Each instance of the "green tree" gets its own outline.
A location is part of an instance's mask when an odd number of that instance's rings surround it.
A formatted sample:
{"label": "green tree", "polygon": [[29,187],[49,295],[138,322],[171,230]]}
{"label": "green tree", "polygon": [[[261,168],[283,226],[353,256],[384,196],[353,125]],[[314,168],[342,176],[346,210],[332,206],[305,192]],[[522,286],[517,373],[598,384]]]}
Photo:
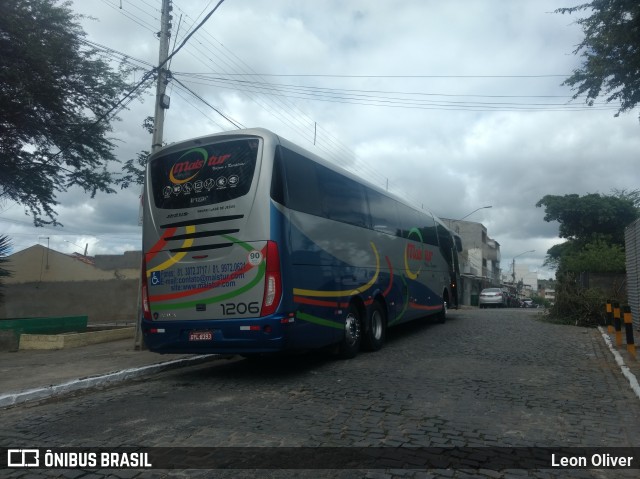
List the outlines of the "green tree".
{"label": "green tree", "polygon": [[621,245],[608,243],[602,240],[595,240],[584,245],[580,250],[568,253],[564,258],[564,267],[566,271],[575,272],[624,272],[626,267],[625,264],[625,250]]}
{"label": "green tree", "polygon": [[552,195],[545,195],[535,206],[545,208],[544,221],[559,221],[559,236],[569,241],[552,246],[548,251],[545,265],[557,267],[558,272],[571,271],[575,272],[586,271],[624,271],[624,229],[640,215],[637,205],[638,191],[615,190],[613,195],[588,194],[583,196],[572,194],[562,196]]}
{"label": "green tree", "polygon": [[595,99],[603,94],[607,102],[620,101],[620,107],[616,115],[631,109],[640,102],[640,2],[636,0],[593,0],[573,7],[557,9],[555,13],[570,14],[578,12],[589,12],[590,16],[578,19],[577,23],[582,27],[585,36],[574,52],[581,55],[583,62],[563,84],[573,87],[575,92],[574,99],[586,93],[586,104],[593,105]]}
{"label": "green tree", "polygon": [[568,254],[573,251],[576,247],[575,243],[570,241],[565,241],[567,242],[557,244],[551,247],[547,252],[547,256],[543,264],[544,266],[553,268],[557,270],[559,268],[561,259]]}
{"label": "green tree", "polygon": [[593,194],[582,196],[575,194],[561,196],[553,195],[547,195],[537,202],[536,206],[545,208],[544,220],[548,222],[559,221],[559,236],[576,242],[580,246],[597,239],[604,240],[613,244],[624,244],[624,229],[638,217],[638,211],[632,198],[632,193],[625,192],[626,196],[620,196]]}
{"label": "green tree", "polygon": [[[575,194],[560,196],[546,195],[535,206],[545,208],[545,221],[559,221],[559,236],[568,239],[563,243],[555,245],[548,250],[546,263],[557,267],[556,299],[551,310],[551,316],[557,320],[570,322],[572,324],[593,325],[601,320],[602,306],[608,294],[614,294],[596,288],[586,289],[579,284],[580,272],[621,272],[625,271],[624,229],[638,217],[639,211],[636,205],[637,191],[614,191],[613,195],[590,194],[583,196]],[[619,294],[620,290],[612,285],[612,290]]]}
{"label": "green tree", "polygon": [[[123,189],[128,188],[130,185],[135,184],[142,185],[144,181],[144,176],[147,160],[150,154],[148,150],[143,150],[136,154],[136,158],[127,160],[122,166],[122,174],[114,181]],[[147,117],[143,122],[142,126],[149,134],[153,134],[154,122],[154,117]]]}
{"label": "green tree", "polygon": [[79,17],[71,12],[68,2],[61,3],[57,0],[1,0],[0,5],[0,133],[0,199],[11,200],[23,205],[32,216],[36,225],[57,224],[54,208],[57,204],[56,195],[78,185],[93,197],[99,191],[111,193],[112,176],[107,170],[107,165],[116,159],[113,153],[114,145],[108,135],[112,128],[104,118],[113,108],[113,99],[118,98],[126,87],[125,71],[113,71],[96,50],[84,43],[85,34],[78,22]]}

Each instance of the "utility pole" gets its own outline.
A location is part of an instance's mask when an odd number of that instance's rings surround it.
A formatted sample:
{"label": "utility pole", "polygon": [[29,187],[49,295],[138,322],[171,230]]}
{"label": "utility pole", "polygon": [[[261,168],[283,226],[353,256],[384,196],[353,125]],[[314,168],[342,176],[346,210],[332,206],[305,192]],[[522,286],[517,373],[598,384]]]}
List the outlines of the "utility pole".
{"label": "utility pole", "polygon": [[[167,60],[169,52],[171,21],[172,17],[170,13],[172,9],[171,0],[162,0],[161,23],[161,29],[158,34],[160,42],[159,51],[158,75],[157,79],[154,124],[151,149],[151,153],[153,153],[162,147],[163,138],[164,116],[165,110],[169,108],[170,103],[169,98],[165,93],[167,84],[169,80]],[[146,348],[142,340],[141,322],[142,310],[142,298],[141,293],[142,279],[140,276],[140,281],[138,287],[138,300],[136,324],[136,331],[134,341],[134,350],[144,350]],[[142,253],[141,273],[144,260],[144,247]],[[144,183],[141,195],[144,199]]]}
{"label": "utility pole", "polygon": [[151,153],[155,152],[162,147],[164,119],[164,110],[169,108],[169,98],[165,93],[168,80],[168,66],[166,63],[169,54],[169,50],[171,22],[172,17],[170,13],[172,9],[171,0],[162,0],[161,25],[161,29],[159,33],[160,44],[159,53],[159,65],[157,82],[154,124]]}

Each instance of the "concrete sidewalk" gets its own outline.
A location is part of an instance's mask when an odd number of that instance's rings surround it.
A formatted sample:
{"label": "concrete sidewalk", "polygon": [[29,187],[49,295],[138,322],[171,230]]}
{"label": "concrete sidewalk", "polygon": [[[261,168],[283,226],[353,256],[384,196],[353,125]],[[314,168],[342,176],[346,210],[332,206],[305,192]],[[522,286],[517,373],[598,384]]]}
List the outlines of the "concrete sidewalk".
{"label": "concrete sidewalk", "polygon": [[133,338],[114,341],[74,348],[55,350],[19,350],[15,352],[0,351],[0,408],[30,401],[44,399],[82,389],[103,386],[125,380],[155,373],[166,369],[179,367],[217,359],[220,356],[170,355],[161,355],[147,351],[135,351]]}

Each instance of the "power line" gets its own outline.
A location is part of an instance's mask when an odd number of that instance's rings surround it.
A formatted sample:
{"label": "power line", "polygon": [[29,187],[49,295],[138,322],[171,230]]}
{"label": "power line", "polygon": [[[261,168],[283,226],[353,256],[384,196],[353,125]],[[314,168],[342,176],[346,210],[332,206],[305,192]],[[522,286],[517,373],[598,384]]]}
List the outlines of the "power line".
{"label": "power line", "polygon": [[[192,107],[202,114],[202,115],[208,119],[218,127],[220,128],[220,131],[225,131],[226,129],[216,121],[204,112],[193,103],[188,97],[184,96],[180,93],[183,89],[181,86],[177,85],[175,92],[181,98]],[[191,94],[190,92],[187,93]]]}
{"label": "power line", "polygon": [[[191,79],[191,83],[214,85],[218,87],[241,91],[250,88],[257,90],[265,95],[319,101],[362,105],[400,108],[436,110],[489,111],[556,111],[618,109],[605,103],[598,104],[594,106],[568,103],[542,103],[506,102],[460,101],[444,100],[428,100],[420,98],[407,98],[387,96],[379,96],[356,93],[350,93],[355,90],[338,90],[326,91],[322,89],[305,90],[301,88],[281,89],[271,87],[267,84],[235,81],[228,82],[223,79],[214,79],[191,77],[201,79],[202,83]],[[175,76],[183,76],[175,72]]]}
{"label": "power line", "polygon": [[555,78],[553,77],[567,78],[572,74],[546,74],[524,75],[360,75],[338,74],[287,74],[265,73],[255,73],[249,74],[239,73],[230,75],[249,75],[265,77],[306,77],[329,78],[354,78],[356,79],[371,78],[375,79],[390,78],[394,79],[403,78],[409,79],[414,78],[418,79],[433,78],[440,78],[444,79],[455,78],[480,78],[503,78],[507,79],[514,78]]}
{"label": "power line", "polygon": [[[215,51],[220,51],[219,47],[201,36],[200,36],[195,38],[196,42],[207,50],[200,49],[195,43],[190,44],[190,48],[196,50],[200,53],[201,57],[195,57],[201,60],[205,57],[210,63],[215,65],[219,68],[226,69],[223,65],[231,69],[244,68],[238,61],[244,63],[221,44],[222,48],[226,50],[238,60],[237,61],[232,58],[223,51],[221,55],[217,55]],[[283,123],[288,125],[304,137],[309,137],[309,132],[302,131],[300,115],[290,114],[291,109],[285,106],[280,110],[275,109],[267,103],[270,102],[283,104],[282,100],[278,99],[275,100],[265,97],[266,103],[258,99],[253,93],[261,93],[255,92],[250,89],[245,89],[242,93],[259,106],[272,115],[277,118]],[[206,31],[203,31],[203,35],[207,36],[219,44],[219,42]],[[216,58],[211,58],[212,54],[221,60],[219,64]],[[198,38],[209,44],[206,47]],[[190,19],[189,15],[185,13],[185,17]]]}
{"label": "power line", "polygon": [[220,6],[225,0],[219,0],[218,4],[213,8],[197,26],[186,36],[177,49],[174,49],[172,53],[168,57],[162,64],[157,67],[160,68],[169,61],[183,48],[188,41],[206,22]]}
{"label": "power line", "polygon": [[[238,74],[195,72],[174,72],[174,75],[178,75],[226,82],[242,84],[245,83],[258,86],[263,84],[265,88],[270,87],[281,89],[296,89],[313,91],[332,92],[375,93],[407,95],[426,96],[459,97],[498,98],[560,98],[571,99],[573,95],[503,95],[481,94],[456,94],[444,93],[422,92],[410,92],[404,91],[382,90],[344,89],[277,83],[251,81],[226,78],[223,76],[238,76]],[[210,75],[216,75],[212,78],[209,78]]]}
{"label": "power line", "polygon": [[[290,101],[293,97],[286,95],[265,95],[263,91],[250,87],[242,89],[234,89],[245,94],[253,101],[293,129],[316,148],[324,152],[324,156],[336,163],[348,167],[352,172],[361,175],[362,170],[366,170],[368,177],[378,178],[377,184],[385,185],[386,179],[367,164],[360,162],[354,152],[334,137],[326,130],[320,126],[295,104]],[[223,52],[224,56],[229,59],[234,66],[231,67],[247,71],[245,67],[254,72],[249,66],[207,32],[202,32],[212,39],[237,60],[231,58]],[[209,53],[215,55],[217,47],[213,45],[205,51],[201,50],[192,42],[189,47],[197,50],[213,64],[217,64],[216,60],[210,57]],[[274,105],[278,109],[274,109],[258,99],[255,94],[259,95]],[[345,165],[345,156],[353,160],[354,166]],[[318,127],[323,134],[314,139],[314,131]],[[399,195],[409,199],[407,193],[402,191]],[[421,204],[415,198],[409,200],[416,204]],[[303,120],[309,121],[305,126]],[[226,64],[226,60],[221,61]]]}
{"label": "power line", "polygon": [[156,28],[151,24],[142,19],[131,12],[111,3],[107,0],[102,0],[104,4],[108,5],[110,7],[115,10],[120,12],[121,14],[140,26],[149,31],[155,34]]}
{"label": "power line", "polygon": [[143,65],[148,68],[152,68],[155,66],[151,63],[134,57],[128,54],[119,51],[107,46],[91,41],[85,39],[81,39],[80,42],[106,54],[110,55],[112,59],[113,58],[133,65],[130,60],[138,63]]}
{"label": "power line", "polygon": [[235,121],[220,111],[220,110],[213,106],[200,96],[185,85],[178,79],[174,78],[174,80],[192,95],[198,99],[206,105],[215,111],[238,129],[245,128],[245,126],[236,121]]}
{"label": "power line", "polygon": [[[98,117],[94,122],[87,127],[74,138],[76,138],[87,133],[92,128],[99,124],[102,121],[108,118],[111,113],[118,108],[125,108],[133,99],[133,95],[144,83],[148,81],[152,74],[156,73],[180,51],[192,36],[194,34],[200,29],[224,1],[225,0],[220,0],[214,9],[210,11],[200,23],[169,56],[159,65],[146,73],[140,81],[122,98],[111,108]],[[60,151],[47,159],[44,163],[47,164],[64,152],[64,149],[60,149]],[[108,6],[115,7],[107,1],[103,0]]]}
{"label": "power line", "polygon": [[[282,113],[275,111],[271,107],[260,101],[251,93],[262,93],[245,89],[243,92],[253,101],[271,114],[277,117],[283,122],[295,130],[304,137],[313,141],[312,128],[315,122],[307,116],[300,109],[280,98],[264,98],[268,101],[272,101],[274,106],[282,109]],[[230,69],[239,69],[244,72],[237,75],[243,75],[249,71],[253,72],[249,66],[208,32],[205,30],[200,38],[210,46],[205,53],[193,44],[191,46],[199,51],[214,64],[226,71]],[[216,60],[210,57],[210,54],[218,57],[228,68],[221,67]],[[301,120],[305,117],[310,121],[305,125]],[[210,40],[205,39],[203,36],[207,36]],[[293,111],[298,109],[298,114]],[[221,56],[215,53],[220,52]],[[188,14],[184,15],[189,18]],[[306,131],[300,129],[306,129]]]}

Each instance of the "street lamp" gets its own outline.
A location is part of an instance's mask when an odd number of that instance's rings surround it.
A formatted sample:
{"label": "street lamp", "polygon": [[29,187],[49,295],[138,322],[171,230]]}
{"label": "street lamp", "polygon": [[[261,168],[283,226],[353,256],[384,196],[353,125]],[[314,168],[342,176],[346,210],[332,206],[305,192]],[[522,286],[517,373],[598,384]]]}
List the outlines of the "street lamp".
{"label": "street lamp", "polygon": [[513,257],[512,262],[512,282],[515,286],[515,259],[520,256],[528,253],[532,253],[536,251],[534,250],[530,250],[521,253]]}
{"label": "street lamp", "polygon": [[485,206],[478,208],[457,221],[461,221],[467,217],[478,211],[482,209],[486,209],[491,208],[493,207],[490,205],[489,206]]}

